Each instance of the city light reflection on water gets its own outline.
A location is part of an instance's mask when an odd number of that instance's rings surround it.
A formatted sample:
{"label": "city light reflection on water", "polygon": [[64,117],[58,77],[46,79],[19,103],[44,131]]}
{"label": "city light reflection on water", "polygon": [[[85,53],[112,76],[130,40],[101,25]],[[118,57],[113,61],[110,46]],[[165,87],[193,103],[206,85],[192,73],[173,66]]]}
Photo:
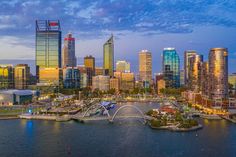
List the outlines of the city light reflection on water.
{"label": "city light reflection on water", "polygon": [[[38,157],[45,156],[74,156],[72,157],[83,156],[95,157],[99,156],[108,157],[112,156],[135,157],[154,157],[158,156],[165,157],[173,156],[182,157],[189,156],[193,157],[206,156],[222,157],[235,156],[236,152],[236,125],[223,120],[209,120],[199,119],[199,122],[205,127],[201,130],[181,133],[161,130],[154,130],[145,125],[139,123],[137,119],[128,119],[120,120],[116,119],[112,125],[108,121],[98,122],[91,122],[83,124],[72,121],[70,122],[61,122],[33,120],[18,120],[0,121],[0,135],[0,148],[1,156],[19,156],[17,157],[34,156]],[[137,104],[139,108],[143,107],[147,110],[150,106],[154,107],[159,106],[156,104],[148,104],[145,108],[145,104]],[[126,112],[133,113],[137,113],[133,108],[129,108],[119,114],[123,114]]]}

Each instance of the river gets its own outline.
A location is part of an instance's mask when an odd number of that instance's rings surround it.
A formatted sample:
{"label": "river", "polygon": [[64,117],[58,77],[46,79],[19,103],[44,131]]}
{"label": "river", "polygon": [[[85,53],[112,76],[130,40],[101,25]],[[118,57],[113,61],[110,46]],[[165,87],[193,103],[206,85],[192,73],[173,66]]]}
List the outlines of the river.
{"label": "river", "polygon": [[[162,130],[153,130],[139,122],[141,120],[133,119],[126,119],[124,120],[117,120],[112,124],[105,121],[101,122],[90,122],[83,124],[72,121],[68,122],[41,121],[39,120],[4,120],[0,121],[0,156],[3,157],[59,157],[69,156],[78,157],[96,157],[100,156],[105,157],[179,157],[206,157],[210,156],[215,157],[232,157],[236,156],[236,125],[223,120],[198,120],[203,124],[204,128],[198,131],[179,133],[181,132],[173,132]],[[141,104],[137,103],[133,104],[145,111],[149,110],[147,109],[158,107],[158,104]],[[127,112],[137,113],[134,109],[130,108],[124,109],[120,114],[129,113]]]}

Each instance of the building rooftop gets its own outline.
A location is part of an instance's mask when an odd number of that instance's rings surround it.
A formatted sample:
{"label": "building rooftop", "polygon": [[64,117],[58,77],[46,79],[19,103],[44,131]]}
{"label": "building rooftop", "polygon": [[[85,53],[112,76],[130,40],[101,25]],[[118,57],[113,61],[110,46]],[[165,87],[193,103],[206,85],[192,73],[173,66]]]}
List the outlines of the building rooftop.
{"label": "building rooftop", "polygon": [[23,95],[33,95],[35,91],[31,90],[20,90],[12,89],[10,90],[0,90],[0,94],[8,94]]}

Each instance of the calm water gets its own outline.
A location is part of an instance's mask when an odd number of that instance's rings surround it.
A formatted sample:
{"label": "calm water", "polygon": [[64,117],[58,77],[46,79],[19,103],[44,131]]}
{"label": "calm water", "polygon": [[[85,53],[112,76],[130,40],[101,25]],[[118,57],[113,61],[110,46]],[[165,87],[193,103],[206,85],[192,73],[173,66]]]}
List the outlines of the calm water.
{"label": "calm water", "polygon": [[[186,156],[196,157],[203,156],[236,157],[236,125],[227,122],[223,120],[219,121],[212,121],[204,120],[200,121],[204,124],[204,129],[194,132],[180,133],[165,131],[153,130],[148,127],[143,125],[137,120],[125,119],[127,120],[116,120],[114,124],[109,124],[106,122],[91,122],[83,124],[72,122],[67,122],[63,123],[48,121],[6,120],[8,121],[0,121],[0,156],[3,157],[29,157],[27,156],[40,157],[69,156],[82,157],[80,156],[98,157],[96,156],[109,157],[117,156],[126,157],[156,157],[175,156],[179,157]],[[144,110],[158,106],[157,104],[135,104]],[[135,113],[134,109],[126,109],[125,112],[130,112]]]}

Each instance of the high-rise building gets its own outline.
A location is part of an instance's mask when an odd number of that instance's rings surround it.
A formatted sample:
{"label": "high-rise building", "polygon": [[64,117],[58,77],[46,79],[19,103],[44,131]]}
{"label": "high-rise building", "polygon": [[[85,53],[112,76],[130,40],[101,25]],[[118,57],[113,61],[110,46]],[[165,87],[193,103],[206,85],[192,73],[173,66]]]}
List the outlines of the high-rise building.
{"label": "high-rise building", "polygon": [[62,67],[76,67],[77,63],[76,57],[75,54],[75,38],[73,38],[71,33],[68,33],[64,39],[64,43],[62,57]]}
{"label": "high-rise building", "polygon": [[84,57],[84,65],[87,69],[88,68],[92,70],[92,76],[96,75],[95,74],[95,58],[93,56],[89,55],[89,56]]}
{"label": "high-rise building", "polygon": [[61,68],[61,31],[60,24],[59,20],[37,20],[36,23],[36,70],[36,74],[38,80],[39,78],[40,68]]}
{"label": "high-rise building", "polygon": [[66,67],[64,68],[63,69],[63,87],[66,88],[80,88],[80,73],[79,69],[78,69],[75,67]]}
{"label": "high-rise building", "polygon": [[140,81],[145,82],[143,81],[148,81],[150,83],[152,80],[152,56],[151,52],[150,52],[147,50],[141,50],[143,51],[139,52],[139,77]]}
{"label": "high-rise building", "polygon": [[194,50],[187,50],[186,52],[185,50],[184,57],[184,73],[185,71],[184,78],[184,83],[188,88],[189,86],[189,82],[188,84],[189,78],[190,64],[190,58],[191,58],[197,54],[198,53]]}
{"label": "high-rise building", "polygon": [[203,55],[195,54],[197,55],[192,56],[189,60],[189,65],[188,78],[188,82],[189,86],[191,89],[192,90],[196,92],[200,92],[201,91],[200,87],[201,89],[201,65],[203,61]]}
{"label": "high-rise building", "polygon": [[7,89],[14,88],[14,70],[12,65],[0,65],[0,89]]}
{"label": "high-rise building", "polygon": [[110,76],[105,76],[99,75],[97,76],[93,76],[92,81],[93,79],[93,83],[92,88],[93,90],[98,89],[102,91],[108,91],[110,88]]}
{"label": "high-rise building", "polygon": [[209,79],[209,66],[208,62],[203,62],[201,65],[201,94],[205,96],[209,96],[209,82],[210,84]]}
{"label": "high-rise building", "polygon": [[19,64],[15,66],[14,69],[14,80],[15,88],[18,89],[26,89],[29,84],[30,78],[30,67],[26,64]]}
{"label": "high-rise building", "polygon": [[164,76],[164,77],[166,88],[176,88],[180,87],[180,61],[179,56],[174,48],[164,48],[163,55],[162,65],[162,69]]}
{"label": "high-rise building", "polygon": [[130,63],[124,60],[122,61],[117,61],[116,64],[116,71],[119,72],[128,72],[129,74],[130,70]]}
{"label": "high-rise building", "polygon": [[89,55],[89,56],[84,57],[84,63],[85,67],[89,67],[90,68],[95,69],[95,58],[93,56]]}
{"label": "high-rise building", "polygon": [[210,86],[209,93],[210,98],[215,99],[223,99],[228,97],[228,50],[225,48],[212,48],[209,53],[209,58],[208,56],[209,62],[209,82]]}
{"label": "high-rise building", "polygon": [[114,49],[113,34],[106,42],[103,46],[103,68],[105,72],[105,75],[113,76],[114,66]]}

